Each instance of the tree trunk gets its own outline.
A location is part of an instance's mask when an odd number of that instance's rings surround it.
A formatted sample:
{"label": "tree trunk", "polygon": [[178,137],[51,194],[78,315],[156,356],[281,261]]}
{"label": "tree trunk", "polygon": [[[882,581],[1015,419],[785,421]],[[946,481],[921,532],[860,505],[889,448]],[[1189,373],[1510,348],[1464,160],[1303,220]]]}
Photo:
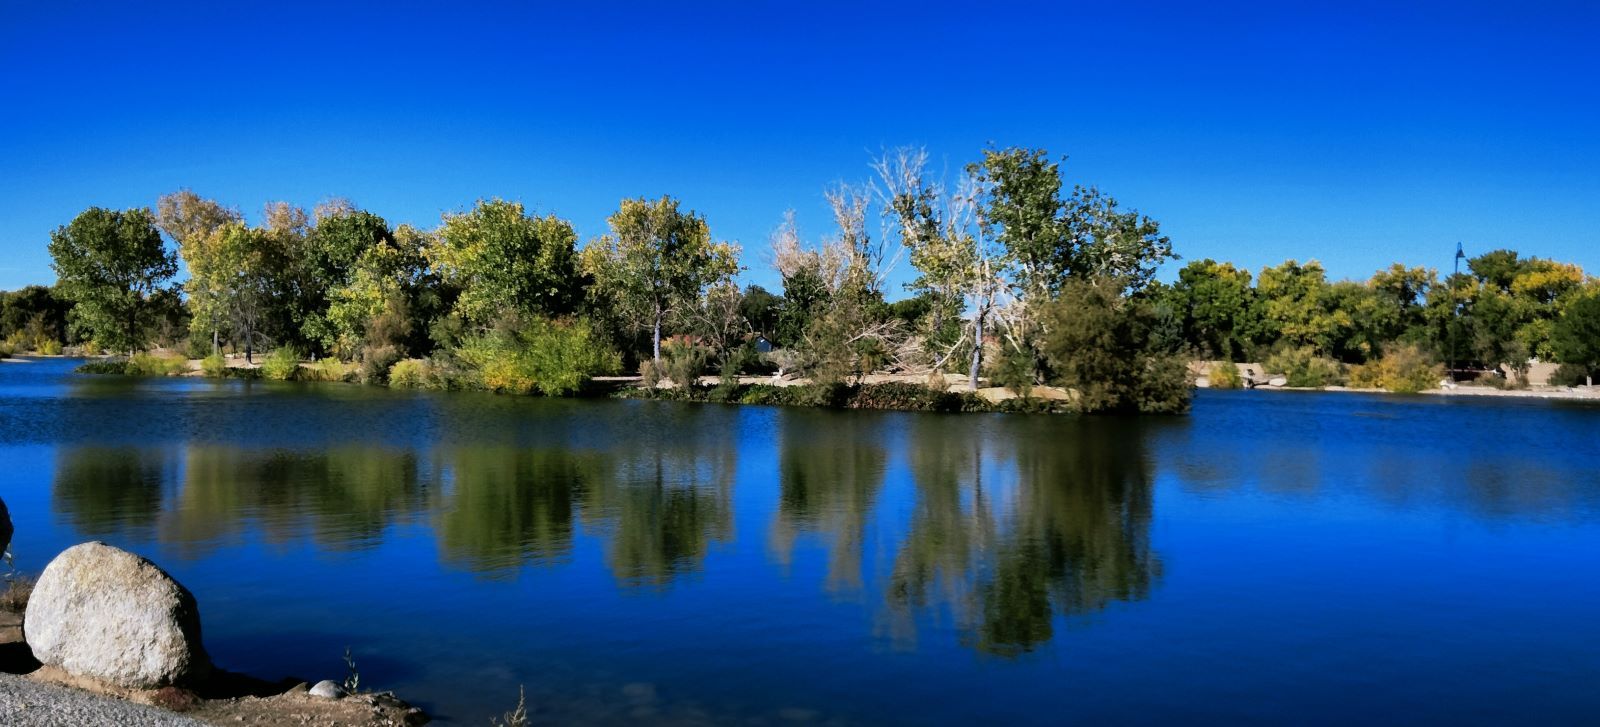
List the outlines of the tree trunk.
{"label": "tree trunk", "polygon": [[981,306],[975,318],[974,348],[969,367],[969,387],[974,391],[978,390],[979,376],[981,366],[983,347],[983,309]]}
{"label": "tree trunk", "polygon": [[653,322],[653,360],[659,366],[661,359],[661,334],[662,320],[663,316],[661,307],[658,303],[655,308]]}

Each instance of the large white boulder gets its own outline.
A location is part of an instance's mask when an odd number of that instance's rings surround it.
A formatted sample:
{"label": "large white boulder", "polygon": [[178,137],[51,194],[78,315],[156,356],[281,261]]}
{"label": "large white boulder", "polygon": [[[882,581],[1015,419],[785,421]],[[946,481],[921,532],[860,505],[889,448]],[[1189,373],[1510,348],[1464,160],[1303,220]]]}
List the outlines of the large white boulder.
{"label": "large white boulder", "polygon": [[89,542],[67,549],[48,564],[37,581],[25,611],[24,636],[37,660],[73,674],[128,688],[150,689],[199,681],[209,674],[211,665],[202,645],[200,619],[195,599],[183,586],[147,559],[99,542]]}

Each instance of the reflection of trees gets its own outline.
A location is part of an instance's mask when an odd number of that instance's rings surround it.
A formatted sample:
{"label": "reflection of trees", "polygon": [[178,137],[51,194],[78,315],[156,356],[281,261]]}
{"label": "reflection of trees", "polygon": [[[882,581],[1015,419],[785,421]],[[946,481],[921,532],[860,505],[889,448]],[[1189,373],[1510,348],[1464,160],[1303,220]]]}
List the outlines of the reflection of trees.
{"label": "reflection of trees", "polygon": [[308,536],[322,546],[337,549],[371,547],[389,525],[418,510],[423,501],[416,457],[413,452],[368,446],[348,447],[319,452],[255,451],[223,446],[192,446],[186,451],[183,486],[177,507],[162,522],[162,539],[172,543],[196,545],[235,535],[254,522],[270,542],[285,542]]}
{"label": "reflection of trees", "polygon": [[816,533],[829,540],[828,586],[832,589],[859,589],[862,581],[862,555],[864,530],[885,475],[886,453],[880,441],[881,421],[869,414],[855,413],[845,415],[811,412],[790,412],[784,419],[780,444],[780,501],[770,536],[771,548],[785,565],[791,560],[796,540],[802,533]]}
{"label": "reflection of trees", "polygon": [[671,444],[662,439],[613,452],[618,466],[617,475],[585,493],[584,508],[585,521],[608,533],[608,560],[616,578],[626,585],[666,585],[675,575],[698,570],[712,543],[732,539],[732,483],[735,466],[735,450],[716,432],[684,432],[683,439]]}
{"label": "reflection of trees", "polygon": [[56,507],[84,535],[95,537],[132,534],[152,529],[162,510],[164,484],[173,478],[176,466],[162,450],[125,447],[80,446],[58,449],[53,491]]}
{"label": "reflection of trees", "polygon": [[[1055,615],[1089,613],[1118,600],[1143,599],[1161,568],[1150,548],[1151,480],[1136,424],[1110,420],[1071,422],[1009,421],[987,433],[934,418],[921,418],[914,425],[912,467],[918,490],[918,503],[891,577],[888,598],[902,632],[916,610],[941,604],[947,607],[975,649],[1005,655],[1027,651],[1051,638]],[[1007,477],[1002,462],[1016,468]]]}
{"label": "reflection of trees", "polygon": [[453,440],[441,456],[443,481],[451,483],[442,506],[438,534],[446,557],[470,569],[493,572],[564,558],[570,553],[577,523],[603,537],[608,562],[616,578],[627,585],[664,585],[677,575],[699,569],[712,543],[732,536],[731,492],[735,458],[726,416],[709,407],[596,407],[593,403],[533,402],[502,396],[473,408],[447,412]]}
{"label": "reflection of trees", "polygon": [[611,477],[609,463],[603,455],[560,449],[522,449],[506,446],[474,448],[454,448],[441,454],[440,459],[449,469],[452,493],[448,506],[439,516],[438,535],[445,558],[463,562],[473,569],[492,570],[519,566],[527,562],[546,562],[562,558],[571,551],[575,507],[587,491],[601,486]]}

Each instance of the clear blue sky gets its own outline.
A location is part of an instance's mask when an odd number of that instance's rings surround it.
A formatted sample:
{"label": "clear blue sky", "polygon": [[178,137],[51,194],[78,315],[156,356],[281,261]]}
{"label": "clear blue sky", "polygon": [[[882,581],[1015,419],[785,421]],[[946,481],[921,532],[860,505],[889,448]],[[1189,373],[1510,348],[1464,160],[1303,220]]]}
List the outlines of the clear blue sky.
{"label": "clear blue sky", "polygon": [[45,248],[49,232],[87,206],[142,207],[181,185],[254,213],[271,198],[303,204],[343,195],[391,220],[426,225],[480,197],[505,196],[572,220],[585,240],[601,231],[620,197],[670,193],[707,215],[717,236],[742,242],[753,269],[784,209],[795,208],[808,237],[828,231],[820,190],[831,181],[866,179],[869,154],[886,146],[920,144],[950,170],[974,158],[985,144],[1040,146],[1068,156],[1068,180],[1093,183],[1161,221],[1181,256],[1229,259],[1254,269],[1289,258],[1320,258],[1335,277],[1363,277],[1391,260],[1446,268],[1458,239],[1472,252],[1503,246],[1600,268],[1600,7],[1593,3],[1215,3],[889,4],[792,2],[507,4],[247,2],[133,4],[0,0],[0,289],[53,281]]}

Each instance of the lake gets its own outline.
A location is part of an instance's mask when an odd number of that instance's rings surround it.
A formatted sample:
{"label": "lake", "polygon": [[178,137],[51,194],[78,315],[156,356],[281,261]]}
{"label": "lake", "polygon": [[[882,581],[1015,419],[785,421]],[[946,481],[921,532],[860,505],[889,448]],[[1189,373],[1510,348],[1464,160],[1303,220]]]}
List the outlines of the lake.
{"label": "lake", "polygon": [[0,493],[13,511],[17,567],[36,574],[62,548],[96,538],[152,558],[197,595],[209,651],[221,667],[265,677],[344,678],[344,649],[353,651],[364,686],[393,690],[449,723],[478,724],[512,707],[523,684],[536,721],[550,723],[968,724],[973,723],[1581,723],[1600,714],[1600,407],[1566,403],[1322,393],[1200,392],[1188,418],[1134,418],[886,413],[410,392],[342,385],[81,376],[60,359],[0,364]]}

